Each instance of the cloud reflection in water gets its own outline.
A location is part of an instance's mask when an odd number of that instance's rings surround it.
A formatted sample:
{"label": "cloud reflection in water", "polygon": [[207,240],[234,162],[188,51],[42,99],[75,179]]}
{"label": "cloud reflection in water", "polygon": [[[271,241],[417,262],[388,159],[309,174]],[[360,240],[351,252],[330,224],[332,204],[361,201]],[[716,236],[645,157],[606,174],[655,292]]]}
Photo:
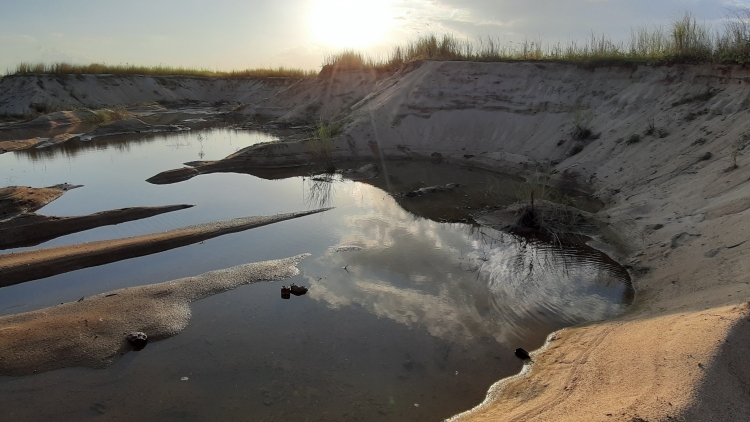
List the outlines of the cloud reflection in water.
{"label": "cloud reflection in water", "polygon": [[626,272],[595,251],[556,248],[540,242],[529,241],[488,228],[461,224],[445,224],[417,217],[403,210],[392,197],[375,188],[359,184],[351,193],[356,203],[367,204],[345,218],[339,234],[338,244],[362,246],[363,250],[354,252],[330,252],[307,266],[305,272],[311,286],[310,296],[334,309],[349,306],[363,308],[381,318],[387,318],[413,328],[424,328],[432,335],[447,341],[465,344],[478,338],[494,338],[497,342],[506,344],[528,337],[532,333],[611,317],[622,312],[628,304],[629,283]]}

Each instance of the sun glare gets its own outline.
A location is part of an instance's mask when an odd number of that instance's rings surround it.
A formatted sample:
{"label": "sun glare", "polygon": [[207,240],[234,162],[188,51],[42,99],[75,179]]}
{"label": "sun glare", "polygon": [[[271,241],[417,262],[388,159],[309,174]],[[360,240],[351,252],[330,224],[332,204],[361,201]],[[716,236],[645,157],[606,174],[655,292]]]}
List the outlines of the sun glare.
{"label": "sun glare", "polygon": [[388,1],[366,0],[314,0],[310,15],[310,23],[316,41],[337,48],[359,48],[369,46],[383,40],[386,33],[392,23]]}

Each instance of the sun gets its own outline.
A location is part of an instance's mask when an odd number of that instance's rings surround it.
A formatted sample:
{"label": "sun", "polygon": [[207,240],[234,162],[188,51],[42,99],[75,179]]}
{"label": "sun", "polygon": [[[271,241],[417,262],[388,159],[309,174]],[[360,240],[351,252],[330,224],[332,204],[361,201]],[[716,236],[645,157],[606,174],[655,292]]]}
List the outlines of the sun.
{"label": "sun", "polygon": [[383,40],[392,23],[393,19],[390,12],[389,1],[367,0],[313,0],[310,16],[310,24],[316,41],[337,48],[361,48],[375,44]]}

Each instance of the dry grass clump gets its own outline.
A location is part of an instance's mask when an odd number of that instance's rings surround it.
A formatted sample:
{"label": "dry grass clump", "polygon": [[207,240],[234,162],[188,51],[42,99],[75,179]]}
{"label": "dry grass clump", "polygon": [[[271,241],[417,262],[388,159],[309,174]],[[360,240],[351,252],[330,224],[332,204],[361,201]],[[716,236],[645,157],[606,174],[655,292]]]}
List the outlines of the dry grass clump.
{"label": "dry grass clump", "polygon": [[723,29],[714,31],[710,26],[699,21],[689,12],[677,19],[668,27],[639,28],[632,30],[629,42],[615,42],[603,35],[591,34],[590,38],[582,42],[572,41],[566,45],[559,43],[548,43],[542,40],[526,40],[522,43],[506,44],[491,38],[482,39],[475,42],[459,39],[451,35],[428,35],[402,45],[395,46],[388,59],[372,59],[359,52],[349,50],[338,54],[327,56],[324,62],[324,68],[360,69],[365,68],[384,71],[395,70],[408,63],[421,60],[466,61],[492,62],[497,61],[523,61],[527,60],[573,62],[694,62],[745,63],[750,62],[750,9],[726,16]]}
{"label": "dry grass clump", "polygon": [[191,76],[246,79],[277,77],[286,77],[303,78],[317,76],[317,71],[283,67],[224,71],[213,71],[208,69],[198,68],[163,66],[138,66],[129,64],[121,65],[92,64],[84,65],[78,65],[67,63],[54,63],[50,64],[40,63],[23,63],[18,64],[14,72],[8,73],[15,75],[42,74],[51,74],[62,75],[73,74],[77,75],[94,74],[135,75],[170,76]]}
{"label": "dry grass clump", "polygon": [[513,230],[524,231],[533,231],[548,237],[555,243],[559,243],[582,236],[592,227],[588,220],[578,209],[571,206],[570,198],[563,194],[557,189],[550,186],[550,174],[538,172],[528,178],[516,191],[516,195],[519,202],[515,205],[515,221],[512,225]]}
{"label": "dry grass clump", "polygon": [[93,114],[89,116],[85,119],[85,122],[94,124],[105,125],[117,121],[129,118],[131,114],[123,107],[113,107],[113,108],[90,110]]}

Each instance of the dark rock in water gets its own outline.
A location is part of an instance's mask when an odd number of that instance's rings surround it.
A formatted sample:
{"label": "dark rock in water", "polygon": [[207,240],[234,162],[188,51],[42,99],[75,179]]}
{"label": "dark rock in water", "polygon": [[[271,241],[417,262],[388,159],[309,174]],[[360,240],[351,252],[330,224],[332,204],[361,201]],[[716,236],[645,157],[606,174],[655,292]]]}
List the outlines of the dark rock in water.
{"label": "dark rock in water", "polygon": [[291,284],[290,289],[291,293],[295,295],[296,296],[300,296],[306,294],[308,290],[306,287],[302,286],[298,286],[295,284]]}
{"label": "dark rock in water", "polygon": [[530,360],[531,358],[528,352],[522,348],[517,348],[515,351],[515,356],[523,360]]}
{"label": "dark rock in water", "polygon": [[281,291],[281,298],[284,299],[290,299],[290,295],[291,291],[290,287],[286,286],[282,286]]}
{"label": "dark rock in water", "polygon": [[450,183],[443,186],[432,186],[426,187],[400,194],[400,196],[403,196],[411,198],[414,197],[432,193],[444,192],[456,189],[462,187],[462,185],[457,183]]}
{"label": "dark rock in water", "polygon": [[126,338],[131,345],[133,346],[136,351],[143,349],[146,345],[148,341],[148,337],[145,333],[141,332],[134,332],[127,335]]}

